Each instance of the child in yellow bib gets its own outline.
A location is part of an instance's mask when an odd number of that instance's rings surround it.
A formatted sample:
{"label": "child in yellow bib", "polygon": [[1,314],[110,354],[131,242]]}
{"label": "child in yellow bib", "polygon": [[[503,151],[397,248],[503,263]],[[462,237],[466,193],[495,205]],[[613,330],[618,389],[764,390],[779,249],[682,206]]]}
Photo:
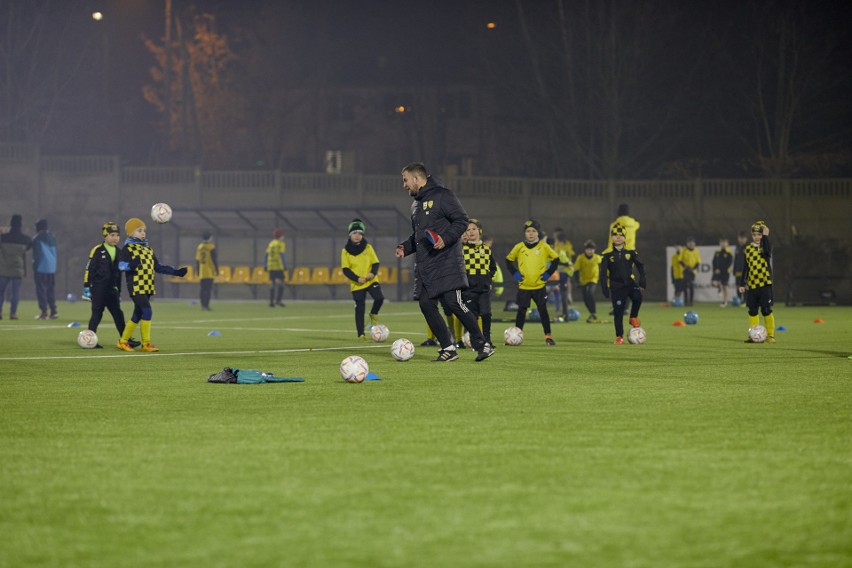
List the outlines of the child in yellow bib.
{"label": "child in yellow bib", "polygon": [[526,320],[526,311],[534,301],[539,312],[545,336],[545,343],[551,346],[555,344],[551,334],[550,318],[547,307],[547,294],[545,286],[547,281],[559,265],[558,255],[549,245],[540,238],[541,232],[541,226],[538,221],[532,219],[525,221],[524,230],[524,240],[517,244],[506,257],[506,265],[518,284],[517,300],[518,308],[515,325],[522,329]]}

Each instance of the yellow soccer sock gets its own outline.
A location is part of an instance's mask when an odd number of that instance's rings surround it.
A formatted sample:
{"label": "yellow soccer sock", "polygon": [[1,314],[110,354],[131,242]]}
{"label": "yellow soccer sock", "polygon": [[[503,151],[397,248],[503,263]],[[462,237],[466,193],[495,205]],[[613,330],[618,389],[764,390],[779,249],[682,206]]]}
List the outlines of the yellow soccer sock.
{"label": "yellow soccer sock", "polygon": [[125,327],[121,336],[121,341],[126,342],[130,339],[133,333],[136,329],[138,324],[131,320],[126,323]]}
{"label": "yellow soccer sock", "polygon": [[753,316],[749,315],[749,328],[751,328],[757,325],[759,325],[759,318],[758,314]]}
{"label": "yellow soccer sock", "polygon": [[765,316],[764,315],[765,326],[767,330],[767,337],[774,337],[775,329],[775,325],[774,314],[770,314]]}
{"label": "yellow soccer sock", "polygon": [[140,323],[141,336],[142,344],[145,345],[150,343],[151,320],[141,320]]}
{"label": "yellow soccer sock", "polygon": [[427,338],[432,340],[436,340],[436,337],[434,333],[431,328],[427,325],[426,327],[427,331]]}
{"label": "yellow soccer sock", "polygon": [[454,317],[453,320],[453,326],[456,341],[461,341],[465,331],[462,323],[459,319]]}

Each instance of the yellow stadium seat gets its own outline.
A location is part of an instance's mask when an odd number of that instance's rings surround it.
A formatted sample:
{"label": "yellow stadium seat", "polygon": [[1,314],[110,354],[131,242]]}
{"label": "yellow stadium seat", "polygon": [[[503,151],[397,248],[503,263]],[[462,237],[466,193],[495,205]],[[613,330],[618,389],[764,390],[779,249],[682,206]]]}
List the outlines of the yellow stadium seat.
{"label": "yellow stadium seat", "polygon": [[232,275],[231,266],[219,266],[219,271],[217,276],[214,280],[215,283],[230,283]]}
{"label": "yellow stadium seat", "polygon": [[287,283],[291,285],[302,285],[311,283],[311,271],[309,267],[298,266],[289,272],[289,276]]}
{"label": "yellow stadium seat", "polygon": [[314,267],[311,273],[311,284],[325,285],[330,283],[330,276],[329,269],[325,267]]}
{"label": "yellow stadium seat", "polygon": [[270,282],[268,274],[264,266],[255,266],[251,274],[250,282],[254,284],[269,284]]}
{"label": "yellow stadium seat", "polygon": [[389,271],[387,279],[382,281],[383,283],[387,282],[388,283],[396,283],[398,278],[398,268],[394,265]]}
{"label": "yellow stadium seat", "polygon": [[376,276],[377,276],[380,283],[390,283],[390,275],[389,270],[386,266],[380,265],[377,272]]}
{"label": "yellow stadium seat", "polygon": [[328,284],[348,284],[350,281],[343,273],[342,267],[335,267],[331,272]]}
{"label": "yellow stadium seat", "polygon": [[167,278],[167,281],[171,283],[193,283],[198,282],[199,279],[195,273],[194,266],[190,265],[187,268],[187,273],[183,278],[175,276],[171,276]]}
{"label": "yellow stadium seat", "polygon": [[251,277],[251,272],[248,266],[240,265],[242,266],[234,266],[231,278],[231,283],[239,284],[250,283]]}

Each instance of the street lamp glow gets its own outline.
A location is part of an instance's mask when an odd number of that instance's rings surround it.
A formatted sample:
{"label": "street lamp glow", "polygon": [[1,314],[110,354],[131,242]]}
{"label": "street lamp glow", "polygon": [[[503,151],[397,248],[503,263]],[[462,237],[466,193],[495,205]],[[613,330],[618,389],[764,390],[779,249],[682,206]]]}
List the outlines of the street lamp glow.
{"label": "street lamp glow", "polygon": [[103,13],[99,11],[96,11],[92,13],[92,19],[96,21],[102,21],[104,17]]}
{"label": "street lamp glow", "polygon": [[486,24],[486,28],[489,29],[495,29],[496,27],[496,23],[494,22],[489,22]]}

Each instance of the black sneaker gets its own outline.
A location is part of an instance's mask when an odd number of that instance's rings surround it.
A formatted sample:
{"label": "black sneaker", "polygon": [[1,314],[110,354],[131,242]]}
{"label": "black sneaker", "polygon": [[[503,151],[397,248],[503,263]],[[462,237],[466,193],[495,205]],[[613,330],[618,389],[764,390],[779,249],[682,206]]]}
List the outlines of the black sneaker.
{"label": "black sneaker", "polygon": [[477,362],[482,361],[488,358],[494,354],[494,349],[490,344],[486,343],[483,346],[482,350],[479,351],[475,359]]}
{"label": "black sneaker", "polygon": [[94,348],[97,349],[103,349],[103,346],[99,344],[96,344]]}
{"label": "black sneaker", "polygon": [[456,360],[459,358],[456,348],[451,350],[445,349],[440,350],[437,358],[432,361],[437,362],[448,362]]}
{"label": "black sneaker", "polygon": [[438,345],[438,344],[435,340],[431,339],[427,339],[420,344],[420,346],[429,347],[439,346]]}
{"label": "black sneaker", "polygon": [[127,343],[131,346],[130,347],[135,349],[135,348],[140,346],[141,344],[141,342],[133,339],[129,339]]}

